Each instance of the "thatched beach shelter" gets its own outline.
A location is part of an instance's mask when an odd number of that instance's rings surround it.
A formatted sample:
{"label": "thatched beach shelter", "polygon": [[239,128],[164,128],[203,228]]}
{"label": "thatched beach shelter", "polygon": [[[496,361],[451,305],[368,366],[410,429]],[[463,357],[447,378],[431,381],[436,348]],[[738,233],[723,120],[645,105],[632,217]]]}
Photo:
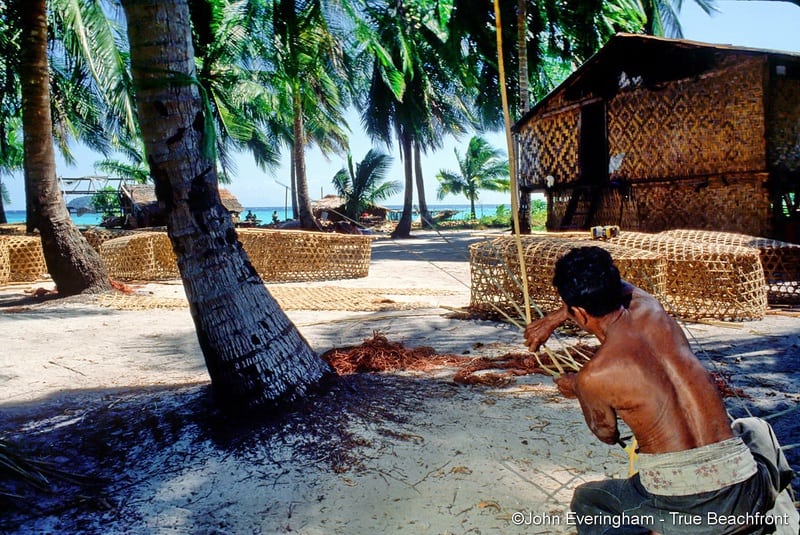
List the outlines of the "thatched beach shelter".
{"label": "thatched beach shelter", "polygon": [[623,229],[650,231],[685,228],[731,231],[792,241],[800,241],[800,54],[717,45],[639,35],[620,34],[612,38],[606,45],[521,118],[514,127],[520,155],[520,187],[545,193],[548,201],[548,230],[587,228],[596,225],[618,225]]}
{"label": "thatched beach shelter", "polygon": [[[149,184],[121,184],[119,192],[121,206],[127,226],[135,228],[142,228],[166,225],[162,211],[158,204],[154,186]],[[220,200],[232,217],[234,224],[239,222],[240,215],[244,208],[234,195],[224,188],[219,188]]]}
{"label": "thatched beach shelter", "polygon": [[[340,196],[329,194],[320,199],[312,202],[311,206],[314,217],[318,219],[334,222],[345,220],[344,212],[345,210],[346,199]],[[365,216],[371,222],[380,222],[385,220],[389,209],[378,205],[371,205],[361,216]]]}

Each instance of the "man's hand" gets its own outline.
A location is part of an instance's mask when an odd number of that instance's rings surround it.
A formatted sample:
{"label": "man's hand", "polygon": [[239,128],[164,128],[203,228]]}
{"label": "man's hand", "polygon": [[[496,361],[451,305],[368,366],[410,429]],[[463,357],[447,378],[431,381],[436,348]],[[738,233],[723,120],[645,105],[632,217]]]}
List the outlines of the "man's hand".
{"label": "man's hand", "polygon": [[560,377],[553,379],[560,393],[567,398],[576,398],[577,396],[576,392],[577,374],[571,372],[560,376]]}
{"label": "man's hand", "polygon": [[555,329],[567,320],[568,316],[566,306],[562,306],[557,310],[537,320],[530,323],[526,328],[524,333],[525,343],[531,352],[536,352],[544,342],[546,342]]}

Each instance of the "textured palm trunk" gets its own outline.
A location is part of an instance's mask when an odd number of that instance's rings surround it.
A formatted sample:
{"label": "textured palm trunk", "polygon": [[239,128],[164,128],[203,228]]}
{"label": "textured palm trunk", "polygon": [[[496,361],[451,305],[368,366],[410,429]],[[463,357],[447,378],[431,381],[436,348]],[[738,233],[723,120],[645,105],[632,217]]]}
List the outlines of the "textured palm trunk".
{"label": "textured palm trunk", "polygon": [[297,183],[295,165],[290,165],[291,186],[290,191],[292,203],[292,219],[299,219],[299,214],[297,198]]}
{"label": "textured palm trunk", "polygon": [[217,398],[224,405],[238,410],[270,407],[301,397],[332,370],[317,356],[266,289],[239,242],[230,217],[219,199],[215,159],[203,151],[204,119],[202,103],[197,86],[184,80],[165,83],[175,72],[192,78],[194,69],[189,12],[186,0],[125,0],[123,4],[127,19],[133,73],[141,128],[159,203],[164,205],[168,227],[199,341]]}
{"label": "textured palm trunk", "polygon": [[307,180],[305,162],[305,136],[302,105],[300,99],[299,92],[299,88],[295,88],[294,104],[293,139],[293,166],[295,170],[295,176],[297,189],[299,217],[302,229],[320,230],[312,212]]}
{"label": "textured palm trunk", "polygon": [[401,149],[404,162],[405,185],[403,210],[399,221],[391,235],[392,238],[409,238],[411,229],[412,218],[413,188],[414,181],[413,176],[412,153],[412,141],[410,136],[406,133],[401,133]]}
{"label": "textured palm trunk", "polygon": [[[526,4],[527,0],[518,0],[517,11],[518,46],[519,76],[519,102],[518,117],[521,117],[527,110],[529,106],[529,98],[527,40],[527,8]],[[530,234],[531,230],[530,215],[530,191],[523,187],[519,192],[519,230],[521,234]],[[516,158],[517,145],[510,156]],[[517,192],[512,192],[513,196]],[[518,167],[516,172],[519,173]]]}
{"label": "textured palm trunk", "polygon": [[111,289],[106,267],[101,257],[88,243],[71,220],[58,186],[52,135],[52,121],[50,109],[49,72],[47,53],[47,25],[45,0],[27,0],[19,5],[24,31],[22,35],[22,60],[20,64],[20,78],[23,96],[24,170],[29,232],[34,224],[41,234],[43,252],[48,270],[60,295],[73,295],[81,293],[97,293]]}
{"label": "textured palm trunk", "polygon": [[424,187],[424,180],[421,162],[421,151],[419,143],[415,141],[414,144],[414,155],[415,177],[417,189],[422,228],[434,228],[429,210],[427,206],[426,197]]}

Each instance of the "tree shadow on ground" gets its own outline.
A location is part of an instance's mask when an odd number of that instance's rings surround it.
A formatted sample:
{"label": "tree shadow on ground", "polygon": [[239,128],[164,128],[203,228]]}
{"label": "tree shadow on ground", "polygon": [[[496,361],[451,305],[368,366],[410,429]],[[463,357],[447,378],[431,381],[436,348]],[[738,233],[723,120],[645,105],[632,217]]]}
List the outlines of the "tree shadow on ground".
{"label": "tree shadow on ground", "polygon": [[276,479],[289,471],[314,468],[336,473],[358,471],[365,461],[362,452],[382,449],[381,441],[415,441],[409,418],[426,399],[453,396],[460,386],[444,381],[389,375],[353,375],[334,379],[327,387],[284,409],[256,416],[240,417],[220,410],[214,402],[213,390],[208,384],[178,385],[132,389],[60,392],[52,399],[5,407],[0,426],[0,437],[27,457],[50,463],[78,478],[53,477],[48,492],[32,487],[19,479],[0,480],[0,508],[6,512],[0,519],[0,531],[26,530],[25,525],[52,516],[54,530],[64,532],[81,531],[86,519],[120,520],[126,513],[125,502],[131,488],[148,486],[150,477],[172,471],[177,475],[212,458],[233,457],[257,471],[264,464],[271,465],[268,470]]}

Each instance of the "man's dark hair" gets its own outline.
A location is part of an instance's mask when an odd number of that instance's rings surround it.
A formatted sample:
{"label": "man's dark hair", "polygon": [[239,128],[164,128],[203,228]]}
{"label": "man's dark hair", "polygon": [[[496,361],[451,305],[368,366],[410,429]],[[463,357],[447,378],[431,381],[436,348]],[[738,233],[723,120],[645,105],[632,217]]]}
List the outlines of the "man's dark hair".
{"label": "man's dark hair", "polygon": [[574,248],[556,262],[553,283],[565,303],[570,307],[578,306],[583,308],[589,314],[595,317],[600,317],[616,310],[623,304],[622,282],[618,269],[614,264],[611,255],[604,249],[594,246]]}

